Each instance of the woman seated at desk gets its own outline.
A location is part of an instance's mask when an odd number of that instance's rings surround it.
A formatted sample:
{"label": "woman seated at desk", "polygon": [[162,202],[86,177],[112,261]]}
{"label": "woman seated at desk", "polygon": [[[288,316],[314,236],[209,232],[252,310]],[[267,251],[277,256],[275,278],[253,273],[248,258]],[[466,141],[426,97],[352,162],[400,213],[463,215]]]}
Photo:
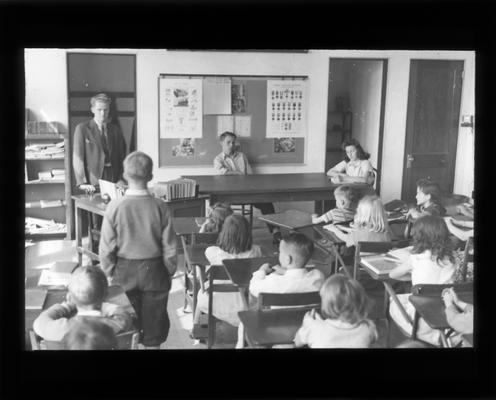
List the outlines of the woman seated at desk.
{"label": "woman seated at desk", "polygon": [[374,183],[374,173],[373,168],[369,160],[370,154],[365,152],[358,141],[355,139],[350,139],[343,142],[342,147],[344,151],[344,160],[336,165],[327,172],[327,175],[330,176],[333,183],[367,183],[371,185]]}

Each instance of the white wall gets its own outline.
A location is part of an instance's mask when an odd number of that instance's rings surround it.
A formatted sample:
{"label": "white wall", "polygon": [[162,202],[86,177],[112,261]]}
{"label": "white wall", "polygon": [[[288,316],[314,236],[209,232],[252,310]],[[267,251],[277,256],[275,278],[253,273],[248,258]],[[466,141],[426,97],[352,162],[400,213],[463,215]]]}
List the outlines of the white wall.
{"label": "white wall", "polygon": [[[383,58],[388,60],[387,87],[385,109],[382,184],[381,194],[385,202],[400,197],[406,120],[409,68],[411,59],[449,59],[465,61],[465,77],[462,90],[461,113],[474,115],[475,52],[439,51],[350,50],[317,50],[301,53],[216,52],[119,49],[25,49],[26,87],[26,106],[38,113],[44,112],[50,120],[56,120],[68,127],[67,104],[67,89],[66,52],[116,53],[137,54],[137,148],[151,155],[158,166],[158,114],[157,78],[160,73],[188,74],[277,75],[308,75],[309,81],[308,137],[306,141],[305,164],[294,166],[273,165],[257,166],[256,173],[323,172],[325,157],[326,125],[329,58]],[[473,181],[472,139],[467,128],[460,128],[455,177],[455,193],[470,194]],[[156,168],[155,180],[173,179],[181,174],[212,174],[212,168],[197,167],[185,168]]]}
{"label": "white wall", "polygon": [[378,154],[380,115],[381,104],[382,76],[382,61],[368,61],[358,60],[352,62],[350,77],[351,94],[350,99],[353,115],[352,136],[357,139],[365,151],[371,154],[370,161],[375,168],[378,165],[377,160]]}

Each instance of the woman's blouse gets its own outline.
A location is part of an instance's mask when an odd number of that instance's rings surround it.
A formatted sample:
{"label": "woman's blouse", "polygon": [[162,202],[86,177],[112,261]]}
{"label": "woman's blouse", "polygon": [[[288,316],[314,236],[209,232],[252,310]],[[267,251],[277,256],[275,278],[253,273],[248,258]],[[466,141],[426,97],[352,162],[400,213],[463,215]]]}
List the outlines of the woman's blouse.
{"label": "woman's blouse", "polygon": [[349,161],[347,162],[343,160],[332,168],[327,172],[328,176],[331,171],[343,173],[351,177],[366,177],[373,172],[373,168],[369,160],[361,160]]}

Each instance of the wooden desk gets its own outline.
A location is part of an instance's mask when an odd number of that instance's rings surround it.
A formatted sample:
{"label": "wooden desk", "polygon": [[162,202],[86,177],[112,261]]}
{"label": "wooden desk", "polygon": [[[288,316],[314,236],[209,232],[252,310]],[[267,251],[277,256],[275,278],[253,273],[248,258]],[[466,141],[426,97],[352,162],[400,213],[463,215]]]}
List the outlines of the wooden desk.
{"label": "wooden desk", "polygon": [[239,317],[244,326],[245,332],[245,337],[250,347],[268,347],[279,344],[292,344],[297,331],[301,326],[305,313],[312,309],[311,307],[306,307],[302,308],[291,308],[264,310],[248,310],[238,312]]}
{"label": "wooden desk", "polygon": [[102,216],[105,214],[106,205],[100,195],[99,193],[94,195],[74,195],[71,197],[74,201],[75,205],[75,212],[76,216],[75,220],[76,234],[76,247],[78,254],[78,263],[82,266],[82,257],[84,253],[92,260],[99,261],[98,250],[94,248],[90,226],[88,223],[88,232],[90,247],[89,249],[83,247],[82,242],[83,232],[84,216],[87,215],[89,220],[89,215],[90,213]]}
{"label": "wooden desk", "polygon": [[[185,178],[194,179],[199,186],[199,193],[209,195],[211,203],[222,202],[236,204],[250,204],[260,202],[316,201],[332,200],[334,189],[340,185],[332,183],[325,173],[302,173],[300,174],[271,174],[249,175],[208,175],[184,176]],[[373,187],[364,183],[362,184],[351,184],[362,195],[374,193]],[[323,213],[323,207],[321,203],[316,212]]]}
{"label": "wooden desk", "polygon": [[312,222],[311,214],[297,210],[287,210],[281,213],[269,214],[258,217],[258,219],[267,223],[268,224],[273,225],[284,228],[290,230],[295,229],[302,228],[314,225]]}
{"label": "wooden desk", "polygon": [[[422,317],[429,326],[433,329],[439,330],[441,334],[441,339],[444,347],[449,347],[444,330],[449,329],[450,327],[446,319],[445,306],[440,294],[438,296],[418,295],[413,295],[409,296],[409,300],[415,308],[416,312],[414,324],[418,323],[418,318]],[[473,291],[469,291],[465,292],[457,292],[458,298],[466,303],[473,304]]]}
{"label": "wooden desk", "polygon": [[[78,254],[78,261],[81,266],[83,253],[87,255],[92,259],[99,262],[98,249],[93,248],[93,242],[90,229],[88,229],[88,234],[90,238],[90,244],[91,248],[87,249],[82,246],[83,228],[83,220],[85,215],[91,213],[103,216],[105,212],[106,206],[99,193],[94,195],[75,195],[71,197],[74,201],[75,205],[76,221],[76,243]],[[205,202],[206,196],[198,196],[197,198],[187,199],[180,199],[166,202],[171,209],[173,217],[177,217],[196,216],[200,217],[205,215]]]}

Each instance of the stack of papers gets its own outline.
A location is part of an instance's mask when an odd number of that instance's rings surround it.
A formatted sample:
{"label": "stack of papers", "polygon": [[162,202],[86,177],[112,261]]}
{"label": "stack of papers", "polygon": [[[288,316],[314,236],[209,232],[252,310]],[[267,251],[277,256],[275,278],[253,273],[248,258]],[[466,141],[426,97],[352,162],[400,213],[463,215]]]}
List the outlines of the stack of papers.
{"label": "stack of papers", "polygon": [[378,254],[367,256],[361,256],[361,263],[374,272],[379,275],[383,275],[388,274],[393,269],[407,261],[411,254],[411,250],[413,246],[408,247],[399,249],[392,250],[385,254]]}
{"label": "stack of papers", "polygon": [[43,270],[39,279],[38,286],[67,286],[70,280],[71,273],[65,272],[57,272],[50,270]]}
{"label": "stack of papers", "polygon": [[49,220],[37,218],[27,217],[25,219],[25,234],[36,234],[59,233],[66,233],[66,225],[63,223],[57,223],[53,220]]}
{"label": "stack of papers", "polygon": [[168,201],[176,199],[185,198],[190,198],[195,197],[196,193],[196,181],[191,179],[181,178],[183,179],[179,179],[163,182],[157,182],[154,186],[154,192],[157,197],[162,198]]}
{"label": "stack of papers", "polygon": [[35,144],[29,145],[25,147],[25,159],[50,158],[63,158],[65,150],[64,149],[64,142],[57,143],[53,143]]}

